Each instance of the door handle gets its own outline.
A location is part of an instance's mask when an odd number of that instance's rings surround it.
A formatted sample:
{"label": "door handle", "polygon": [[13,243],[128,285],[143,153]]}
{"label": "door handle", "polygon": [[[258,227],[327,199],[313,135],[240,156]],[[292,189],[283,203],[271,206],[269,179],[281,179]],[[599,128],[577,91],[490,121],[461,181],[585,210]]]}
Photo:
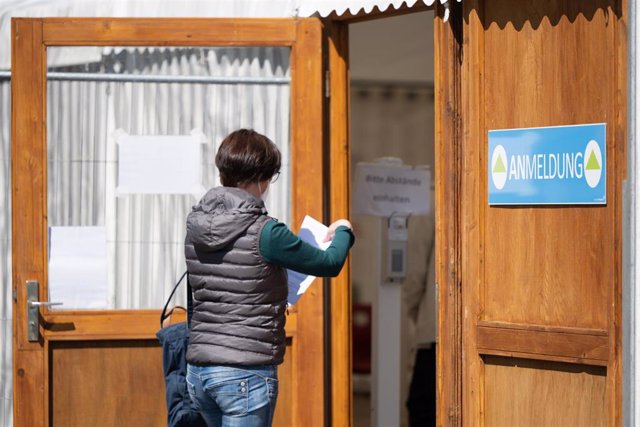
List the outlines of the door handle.
{"label": "door handle", "polygon": [[62,302],[50,302],[32,301],[28,301],[28,306],[29,308],[38,307],[48,307],[60,305],[64,305],[63,304]]}
{"label": "door handle", "polygon": [[37,342],[39,338],[38,328],[39,322],[39,307],[48,307],[62,305],[62,302],[54,302],[38,301],[39,295],[39,282],[35,280],[30,280],[26,282],[27,292],[27,333],[29,342]]}

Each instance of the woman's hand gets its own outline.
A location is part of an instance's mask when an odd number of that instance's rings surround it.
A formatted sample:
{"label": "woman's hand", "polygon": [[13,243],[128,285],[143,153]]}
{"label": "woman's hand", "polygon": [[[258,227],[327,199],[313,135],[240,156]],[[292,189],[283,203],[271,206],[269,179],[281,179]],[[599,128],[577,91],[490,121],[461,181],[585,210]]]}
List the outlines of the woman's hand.
{"label": "woman's hand", "polygon": [[327,234],[323,242],[328,242],[332,240],[335,234],[336,229],[341,226],[344,226],[352,230],[353,228],[350,222],[346,219],[339,219],[331,224],[329,227]]}

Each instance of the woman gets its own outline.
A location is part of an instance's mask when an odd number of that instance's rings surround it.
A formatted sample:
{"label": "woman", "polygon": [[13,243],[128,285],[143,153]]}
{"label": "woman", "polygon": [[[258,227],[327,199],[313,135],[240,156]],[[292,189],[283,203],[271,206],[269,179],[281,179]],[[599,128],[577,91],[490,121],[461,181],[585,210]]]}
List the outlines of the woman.
{"label": "woman", "polygon": [[331,224],[326,240],[333,242],[325,252],[304,243],[283,224],[268,216],[262,199],[279,172],[281,164],[280,152],[271,140],[252,130],[240,129],[227,136],[222,142],[215,159],[222,185],[210,190],[188,216],[185,252],[190,283],[193,290],[193,310],[187,355],[188,368],[187,379],[189,394],[209,426],[271,426],[278,392],[277,367],[283,360],[285,348],[285,315],[287,300],[287,269],[317,276],[336,276],[341,269],[354,239],[350,222],[343,219]]}

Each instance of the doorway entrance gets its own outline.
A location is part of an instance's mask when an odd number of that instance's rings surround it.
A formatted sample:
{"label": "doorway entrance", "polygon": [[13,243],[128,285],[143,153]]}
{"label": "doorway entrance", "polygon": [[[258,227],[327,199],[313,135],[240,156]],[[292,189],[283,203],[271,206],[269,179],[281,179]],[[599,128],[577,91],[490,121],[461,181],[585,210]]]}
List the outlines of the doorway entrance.
{"label": "doorway entrance", "polygon": [[[435,161],[434,154],[434,53],[433,32],[434,12],[430,10],[349,24],[350,112],[351,149],[352,217],[359,238],[352,255],[353,347],[353,378],[354,426],[387,425],[409,426],[409,413],[424,426],[427,418],[435,422],[435,356],[436,328],[434,180]],[[426,169],[430,175],[429,193],[425,198],[429,203],[429,213],[408,217],[407,267],[404,277],[392,283],[385,279],[385,272],[373,265],[385,264],[386,254],[387,228],[385,219],[360,213],[356,204],[358,187],[355,177],[358,166],[382,160],[386,163]],[[388,312],[391,305],[400,307],[400,313]],[[410,395],[417,405],[406,406]],[[414,364],[419,349],[419,365]]]}
{"label": "doorway entrance", "polygon": [[[439,281],[438,408],[442,425],[516,424],[613,425],[620,424],[621,362],[621,191],[624,174],[626,110],[626,21],[624,2],[616,1],[569,5],[559,2],[521,7],[505,2],[470,1],[454,7],[447,15],[438,6],[435,21],[435,156],[436,196],[436,276]],[[505,207],[488,205],[488,134],[489,130],[607,123],[607,206],[570,205]],[[340,123],[337,113],[331,119]],[[343,148],[336,143],[336,152]]]}

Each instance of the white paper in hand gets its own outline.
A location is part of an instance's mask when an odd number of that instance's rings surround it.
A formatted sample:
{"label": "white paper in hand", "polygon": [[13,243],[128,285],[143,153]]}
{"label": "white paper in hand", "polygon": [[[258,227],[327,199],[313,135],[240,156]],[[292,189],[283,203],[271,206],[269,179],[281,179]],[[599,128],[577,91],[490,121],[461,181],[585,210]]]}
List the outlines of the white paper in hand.
{"label": "white paper in hand", "polygon": [[[305,216],[298,236],[307,243],[321,250],[325,250],[329,247],[331,242],[322,242],[328,233],[328,227],[309,216]],[[292,305],[296,303],[300,297],[305,292],[316,277],[297,272],[291,270],[287,270],[288,274],[288,304]]]}

